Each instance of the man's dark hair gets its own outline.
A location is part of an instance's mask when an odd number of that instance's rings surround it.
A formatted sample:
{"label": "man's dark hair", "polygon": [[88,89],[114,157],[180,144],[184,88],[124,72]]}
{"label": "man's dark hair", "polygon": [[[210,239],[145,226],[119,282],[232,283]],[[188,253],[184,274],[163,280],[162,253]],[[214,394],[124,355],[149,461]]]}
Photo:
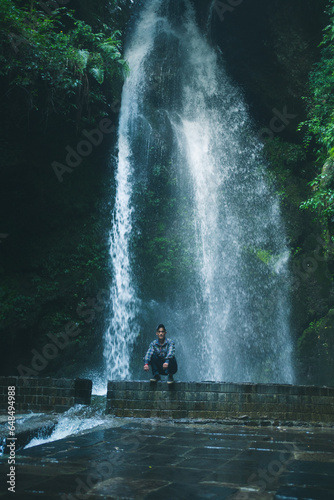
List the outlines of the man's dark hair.
{"label": "man's dark hair", "polygon": [[159,324],[156,329],[157,332],[159,329],[164,329],[162,330],[166,331],[166,329],[164,325],[163,324]]}

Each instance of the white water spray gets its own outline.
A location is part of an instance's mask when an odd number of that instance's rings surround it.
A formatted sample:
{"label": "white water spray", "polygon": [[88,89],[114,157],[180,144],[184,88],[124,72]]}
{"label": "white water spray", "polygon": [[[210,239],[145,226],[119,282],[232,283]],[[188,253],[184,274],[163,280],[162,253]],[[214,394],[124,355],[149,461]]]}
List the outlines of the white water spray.
{"label": "white water spray", "polygon": [[56,424],[54,429],[51,434],[46,437],[43,436],[43,428],[37,437],[35,437],[24,447],[25,449],[56,441],[71,435],[77,434],[86,430],[95,428],[106,422],[101,413],[98,413],[90,407],[82,405],[76,405],[68,410],[60,416],[59,420]]}

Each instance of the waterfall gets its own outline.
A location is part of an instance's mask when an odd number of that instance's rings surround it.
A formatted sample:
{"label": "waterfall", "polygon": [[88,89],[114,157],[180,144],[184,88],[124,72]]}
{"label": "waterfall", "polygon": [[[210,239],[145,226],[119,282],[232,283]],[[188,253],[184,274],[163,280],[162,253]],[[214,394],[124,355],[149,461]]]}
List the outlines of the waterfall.
{"label": "waterfall", "polygon": [[134,35],[134,42],[126,55],[132,76],[127,79],[123,89],[118,138],[118,167],[116,177],[117,190],[112,222],[112,229],[110,239],[110,252],[113,275],[110,297],[112,308],[111,320],[105,335],[105,346],[104,353],[107,379],[128,378],[130,374],[129,366],[132,346],[138,332],[137,315],[140,305],[133,281],[129,246],[132,230],[132,214],[133,208],[131,200],[134,182],[133,167],[134,160],[131,149],[131,130],[136,127],[136,123],[138,119],[138,107],[141,87],[145,84],[145,73],[143,69],[143,63],[153,44],[153,34],[150,28],[155,12],[154,5],[150,5],[145,11]]}
{"label": "waterfall", "polygon": [[189,0],[146,0],[131,32],[125,55],[131,70],[123,89],[119,128],[115,202],[110,243],[113,278],[111,288],[111,319],[105,338],[105,356],[108,378],[128,378],[141,373],[141,360],[149,341],[153,339],[155,323],[164,322],[169,335],[176,340],[179,365],[179,377],[185,380],[212,380],[292,383],[293,375],[290,330],[288,252],[278,196],[274,192],[242,95],[226,73],[222,56],[215,51],[197,25],[193,3]]}

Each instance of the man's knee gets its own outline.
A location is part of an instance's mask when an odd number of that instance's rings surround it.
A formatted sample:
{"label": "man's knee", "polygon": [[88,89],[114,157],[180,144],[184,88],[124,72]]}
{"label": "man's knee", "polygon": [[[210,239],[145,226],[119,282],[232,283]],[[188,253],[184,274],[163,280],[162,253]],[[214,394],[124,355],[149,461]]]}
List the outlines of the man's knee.
{"label": "man's knee", "polygon": [[170,357],[169,364],[168,370],[170,374],[174,374],[176,373],[178,368],[177,367],[177,362],[175,357],[171,358]]}

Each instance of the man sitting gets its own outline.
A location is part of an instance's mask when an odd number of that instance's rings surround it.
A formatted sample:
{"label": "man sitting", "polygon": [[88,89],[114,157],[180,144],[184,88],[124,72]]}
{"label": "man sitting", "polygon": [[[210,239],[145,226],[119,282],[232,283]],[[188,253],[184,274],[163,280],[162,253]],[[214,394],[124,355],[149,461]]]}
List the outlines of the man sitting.
{"label": "man sitting", "polygon": [[156,331],[157,339],[151,342],[148,350],[144,358],[144,370],[149,372],[149,365],[151,365],[153,376],[150,380],[152,383],[161,380],[161,375],[168,375],[167,383],[171,385],[174,381],[173,376],[177,371],[177,363],[175,357],[175,341],[166,338],[166,330],[164,324],[159,324]]}

